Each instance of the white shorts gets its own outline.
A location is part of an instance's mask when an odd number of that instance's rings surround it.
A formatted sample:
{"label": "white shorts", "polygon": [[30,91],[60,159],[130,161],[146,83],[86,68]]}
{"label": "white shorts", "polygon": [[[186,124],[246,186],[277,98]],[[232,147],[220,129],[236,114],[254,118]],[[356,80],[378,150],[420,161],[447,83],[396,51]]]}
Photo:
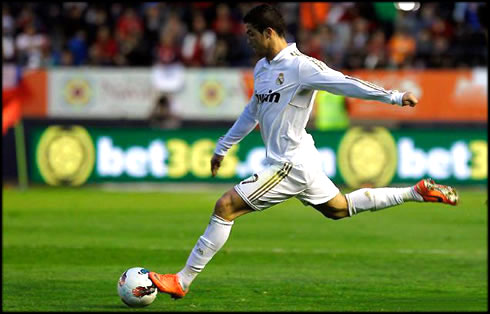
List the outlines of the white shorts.
{"label": "white shorts", "polygon": [[271,164],[263,170],[242,181],[234,187],[237,192],[249,206],[256,210],[263,210],[280,203],[292,197],[296,197],[306,205],[317,205],[327,202],[339,193],[339,189],[334,184],[318,166],[293,165],[292,163],[287,162],[282,164]]}

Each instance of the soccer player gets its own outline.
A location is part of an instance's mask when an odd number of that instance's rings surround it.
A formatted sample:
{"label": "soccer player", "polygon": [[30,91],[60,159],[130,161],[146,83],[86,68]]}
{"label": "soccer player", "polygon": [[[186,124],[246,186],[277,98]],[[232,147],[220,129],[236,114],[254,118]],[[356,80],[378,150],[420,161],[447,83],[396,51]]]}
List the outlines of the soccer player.
{"label": "soccer player", "polygon": [[169,294],[174,298],[184,297],[189,290],[191,283],[226,242],[236,218],[254,211],[261,211],[294,197],[311,206],[328,218],[339,219],[350,217],[368,210],[374,211],[401,204],[407,201],[426,202],[439,202],[456,206],[459,197],[453,187],[436,184],[432,179],[423,179],[413,186],[398,188],[363,188],[344,195],[339,190],[323,172],[320,157],[312,138],[305,130],[317,89],[352,97],[375,100],[394,105],[414,107],[418,101],[412,93],[387,90],[375,85],[343,74],[328,67],[325,63],[301,53],[294,43],[288,44],[285,39],[285,24],[281,15],[275,7],[265,4],[252,8],[244,18],[248,42],[260,58],[254,69],[254,94],[235,123],[218,142],[211,160],[211,173],[215,176],[228,149],[249,134],[258,124],[266,147],[266,160],[268,164],[264,170],[241,182],[225,193],[216,203],[209,224],[191,252],[183,269],[176,274],[161,274],[150,271],[150,278],[160,291]]}

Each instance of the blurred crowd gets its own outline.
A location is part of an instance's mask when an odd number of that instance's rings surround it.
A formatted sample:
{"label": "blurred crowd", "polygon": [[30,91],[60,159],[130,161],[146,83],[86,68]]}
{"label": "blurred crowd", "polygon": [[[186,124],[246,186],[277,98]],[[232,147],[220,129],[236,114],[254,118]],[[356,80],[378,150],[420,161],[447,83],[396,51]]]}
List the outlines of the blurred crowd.
{"label": "blurred crowd", "polygon": [[[3,62],[9,62],[32,68],[63,66],[147,66],[158,64],[181,63],[189,67],[251,67],[257,60],[247,43],[242,16],[260,2],[236,3],[193,2],[90,3],[84,2],[46,3],[4,2],[2,6],[3,41]],[[393,2],[364,3],[360,2],[297,2],[276,3],[286,21],[288,42],[296,42],[301,51],[325,62],[335,69],[420,68],[450,68],[487,66],[488,31],[486,21],[486,3],[462,2],[451,3],[439,2],[422,2],[415,11],[403,11],[396,8]]]}

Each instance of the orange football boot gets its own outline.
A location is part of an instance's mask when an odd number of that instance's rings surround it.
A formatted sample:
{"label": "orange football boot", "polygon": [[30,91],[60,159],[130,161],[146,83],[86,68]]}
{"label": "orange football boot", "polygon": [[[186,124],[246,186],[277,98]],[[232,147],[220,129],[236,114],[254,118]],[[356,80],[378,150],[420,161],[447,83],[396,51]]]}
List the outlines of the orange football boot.
{"label": "orange football boot", "polygon": [[431,178],[420,180],[415,186],[415,190],[423,197],[424,201],[429,202],[439,202],[451,205],[457,205],[459,197],[457,191],[453,187],[449,186],[436,184]]}
{"label": "orange football boot", "polygon": [[171,298],[178,299],[184,297],[189,290],[184,291],[181,286],[179,282],[177,274],[160,274],[153,272],[149,272],[149,277],[156,286],[160,292],[170,294]]}

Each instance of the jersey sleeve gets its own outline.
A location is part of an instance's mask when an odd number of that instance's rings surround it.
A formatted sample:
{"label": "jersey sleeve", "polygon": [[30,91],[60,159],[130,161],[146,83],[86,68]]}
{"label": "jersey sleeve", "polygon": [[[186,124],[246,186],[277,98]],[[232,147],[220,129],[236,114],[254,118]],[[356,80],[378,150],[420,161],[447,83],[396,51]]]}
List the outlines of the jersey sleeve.
{"label": "jersey sleeve", "polygon": [[239,142],[254,129],[258,122],[257,113],[257,104],[256,97],[252,96],[251,100],[246,106],[243,111],[233,125],[224,136],[220,137],[217,144],[216,148],[214,152],[218,155],[224,156],[231,146]]}
{"label": "jersey sleeve", "polygon": [[308,56],[299,66],[299,76],[302,86],[307,89],[322,90],[338,95],[377,101],[392,104],[402,105],[402,100],[404,93],[394,90],[388,90],[369,82],[346,75],[330,68],[324,63]]}

